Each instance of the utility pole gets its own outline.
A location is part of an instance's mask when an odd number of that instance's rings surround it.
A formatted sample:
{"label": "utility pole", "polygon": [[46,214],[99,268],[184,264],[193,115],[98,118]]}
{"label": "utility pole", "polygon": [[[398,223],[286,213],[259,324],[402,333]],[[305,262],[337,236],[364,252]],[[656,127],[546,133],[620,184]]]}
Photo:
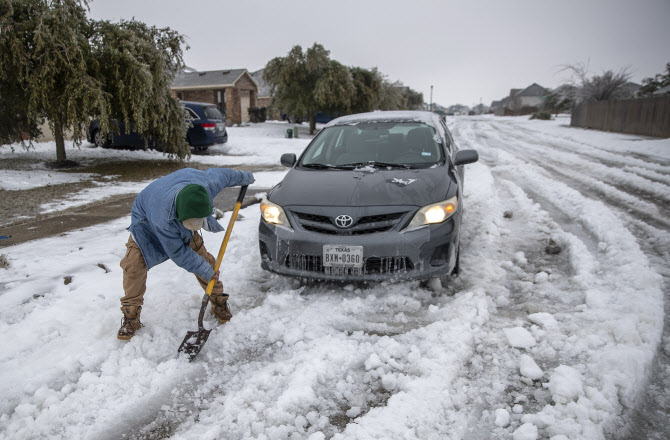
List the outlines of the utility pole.
{"label": "utility pole", "polygon": [[430,88],[430,108],[429,106],[431,113],[433,110],[433,85],[431,85]]}

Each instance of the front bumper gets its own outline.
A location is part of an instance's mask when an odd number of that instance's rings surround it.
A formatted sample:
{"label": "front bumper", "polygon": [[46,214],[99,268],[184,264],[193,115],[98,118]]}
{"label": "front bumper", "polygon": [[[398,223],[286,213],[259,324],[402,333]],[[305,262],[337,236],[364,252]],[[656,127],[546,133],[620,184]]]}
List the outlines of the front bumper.
{"label": "front bumper", "polygon": [[[398,231],[394,230],[364,235],[330,235],[304,230],[298,226],[294,230],[268,223],[261,219],[259,227],[259,243],[262,268],[282,275],[304,278],[343,281],[375,281],[425,279],[449,274],[454,268],[458,246],[460,222],[460,215],[456,214],[444,223],[437,225],[430,225],[411,231]],[[331,273],[322,265],[323,245],[339,245],[362,246],[364,264],[359,273]]]}

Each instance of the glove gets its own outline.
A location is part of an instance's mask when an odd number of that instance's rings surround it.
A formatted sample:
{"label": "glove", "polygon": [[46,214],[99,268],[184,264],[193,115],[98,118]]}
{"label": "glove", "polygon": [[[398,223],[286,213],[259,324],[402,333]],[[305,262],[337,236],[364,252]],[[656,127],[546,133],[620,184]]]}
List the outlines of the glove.
{"label": "glove", "polygon": [[255,182],[255,180],[253,174],[250,172],[245,172],[245,177],[241,186],[246,186],[250,185]]}

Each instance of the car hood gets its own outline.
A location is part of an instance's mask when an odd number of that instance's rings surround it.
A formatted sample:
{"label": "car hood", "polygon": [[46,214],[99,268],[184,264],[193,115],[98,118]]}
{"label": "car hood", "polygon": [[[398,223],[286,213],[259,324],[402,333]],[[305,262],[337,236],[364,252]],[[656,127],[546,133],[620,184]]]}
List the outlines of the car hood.
{"label": "car hood", "polygon": [[376,169],[368,168],[364,170],[313,170],[291,169],[281,183],[272,190],[269,197],[271,201],[282,206],[300,205],[329,206],[359,206],[404,205],[422,206],[444,200],[448,194],[451,181],[446,166],[438,166],[427,169]]}

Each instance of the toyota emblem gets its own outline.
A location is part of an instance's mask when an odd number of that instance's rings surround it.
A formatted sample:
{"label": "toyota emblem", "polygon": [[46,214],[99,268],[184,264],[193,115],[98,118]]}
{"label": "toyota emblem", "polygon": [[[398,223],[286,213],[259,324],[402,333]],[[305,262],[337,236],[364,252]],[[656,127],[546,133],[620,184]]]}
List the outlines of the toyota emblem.
{"label": "toyota emblem", "polygon": [[346,228],[352,225],[353,223],[353,219],[351,216],[347,215],[340,215],[335,218],[335,222],[338,227],[342,228]]}

